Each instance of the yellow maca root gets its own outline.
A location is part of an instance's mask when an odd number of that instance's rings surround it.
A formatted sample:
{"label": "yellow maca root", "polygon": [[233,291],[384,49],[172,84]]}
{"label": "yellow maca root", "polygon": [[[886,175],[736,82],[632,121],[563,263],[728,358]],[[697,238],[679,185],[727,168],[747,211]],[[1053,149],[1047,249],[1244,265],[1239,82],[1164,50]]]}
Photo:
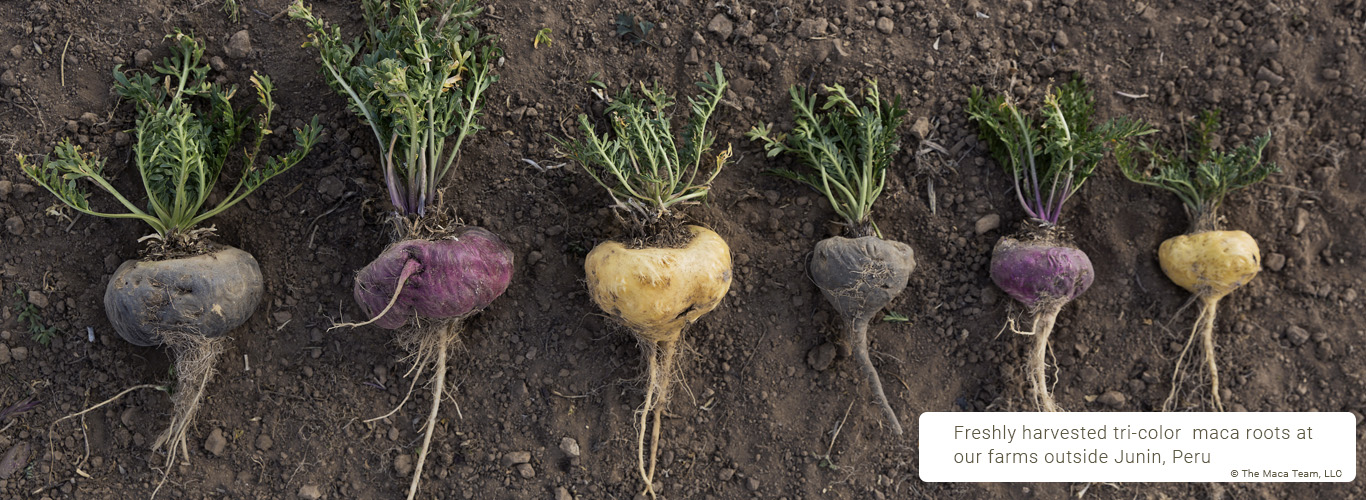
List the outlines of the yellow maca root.
{"label": "yellow maca root", "polygon": [[715,308],[728,291],[732,278],[731,259],[728,245],[713,231],[697,226],[687,226],[693,238],[686,247],[675,249],[648,248],[630,249],[617,242],[608,241],[598,245],[586,256],[585,267],[591,297],[600,308],[619,319],[634,332],[647,340],[658,342],[678,340],[683,327]]}
{"label": "yellow maca root", "polygon": [[1217,300],[1252,280],[1261,269],[1260,250],[1255,240],[1245,231],[1206,231],[1198,233],[1176,236],[1163,242],[1159,249],[1159,261],[1164,272],[1174,283],[1200,296],[1207,296]]}
{"label": "yellow maca root", "polygon": [[1164,411],[1170,409],[1174,403],[1182,372],[1181,365],[1197,335],[1201,337],[1206,363],[1210,372],[1212,397],[1217,411],[1223,411],[1219,388],[1217,364],[1214,355],[1213,332],[1218,301],[1236,289],[1250,282],[1261,270],[1260,250],[1255,240],[1245,231],[1205,231],[1197,233],[1177,236],[1164,241],[1159,247],[1159,262],[1164,272],[1174,283],[1194,293],[1201,303],[1197,319],[1186,344],[1178,359],[1172,378],[1172,389],[1163,406]]}
{"label": "yellow maca root", "polygon": [[[731,258],[728,245],[713,231],[697,226],[687,226],[693,238],[685,247],[673,249],[653,248],[630,249],[614,241],[603,242],[593,249],[586,258],[585,267],[590,295],[600,308],[617,318],[637,336],[647,361],[647,384],[645,400],[640,410],[637,447],[638,471],[646,485],[644,493],[654,496],[653,480],[658,452],[661,414],[668,401],[668,391],[683,329],[719,304],[728,291],[732,280]],[[648,467],[645,457],[645,437],[648,420],[652,413],[653,421]]]}

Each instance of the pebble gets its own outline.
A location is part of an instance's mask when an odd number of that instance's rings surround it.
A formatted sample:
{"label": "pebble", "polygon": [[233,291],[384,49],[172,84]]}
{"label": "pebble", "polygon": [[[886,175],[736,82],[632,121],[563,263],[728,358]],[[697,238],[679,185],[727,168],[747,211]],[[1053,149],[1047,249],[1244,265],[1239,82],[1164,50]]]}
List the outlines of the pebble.
{"label": "pebble", "polygon": [[1267,268],[1274,272],[1280,272],[1286,263],[1286,256],[1279,253],[1272,253],[1267,255],[1265,261]]}
{"label": "pebble", "polygon": [[22,346],[11,348],[11,353],[13,360],[21,362],[27,360],[28,349]]}
{"label": "pebble", "polygon": [[977,235],[982,235],[1000,227],[1001,223],[1001,218],[999,214],[993,214],[984,215],[975,222],[974,230]]}
{"label": "pebble", "polygon": [[824,371],[830,367],[837,354],[837,347],[832,343],[826,342],[810,350],[807,355],[807,363],[814,369],[818,371]]}
{"label": "pebble", "polygon": [[520,476],[525,479],[533,479],[536,475],[534,468],[528,463],[517,464],[516,469]]}
{"label": "pebble", "polygon": [[11,354],[10,349],[7,344],[0,343],[0,365],[8,364],[11,360]]}
{"label": "pebble", "polygon": [[306,500],[317,500],[321,498],[322,494],[318,485],[308,484],[301,487],[298,492],[299,497]]}
{"label": "pebble", "polygon": [[413,460],[411,455],[405,454],[397,456],[394,461],[394,470],[402,477],[406,477],[413,472]]}
{"label": "pebble", "polygon": [[530,462],[531,456],[530,452],[524,451],[519,451],[515,452],[509,452],[504,455],[501,460],[502,467],[509,467],[515,465],[524,464]]}
{"label": "pebble", "polygon": [[257,439],[255,444],[257,449],[262,451],[266,451],[270,450],[273,445],[273,439],[267,434],[262,433]]}
{"label": "pebble", "polygon": [[1322,76],[1325,80],[1332,81],[1338,80],[1340,78],[1341,74],[1340,70],[1335,69],[1331,68],[1327,68],[1322,71]]}
{"label": "pebble", "polygon": [[115,132],[114,139],[114,145],[117,147],[125,147],[131,144],[131,135],[123,131]]}
{"label": "pebble", "polygon": [[227,444],[221,428],[215,428],[208,437],[205,442],[204,445],[205,450],[217,457],[222,455]]}
{"label": "pebble", "polygon": [[146,67],[151,63],[153,56],[152,52],[149,50],[144,48],[137,51],[134,56],[135,65],[138,67]]}
{"label": "pebble", "polygon": [[698,51],[696,47],[690,47],[687,55],[684,62],[689,65],[697,65],[700,61],[700,57]]}
{"label": "pebble", "polygon": [[36,290],[33,290],[28,292],[28,303],[39,308],[45,308],[48,306],[49,302],[48,298],[42,293]]}
{"label": "pebble", "polygon": [[23,235],[25,227],[24,223],[21,217],[16,215],[8,218],[5,223],[6,228],[9,233],[16,236],[20,236]]}
{"label": "pebble", "polygon": [[224,48],[225,53],[229,58],[238,59],[248,57],[252,51],[252,47],[248,30],[242,30],[233,34]]}
{"label": "pebble", "polygon": [[1124,394],[1118,391],[1110,390],[1101,395],[1101,396],[1096,400],[1102,404],[1114,408],[1122,407],[1126,402],[1126,398]]}
{"label": "pebble", "polygon": [[577,458],[581,456],[581,449],[576,439],[569,437],[563,437],[560,443],[560,448],[569,458]]}
{"label": "pebble", "polygon": [[716,34],[723,40],[728,39],[734,31],[734,23],[725,14],[717,13],[708,24],[708,31]]}
{"label": "pebble", "polygon": [[894,22],[890,18],[886,17],[879,17],[876,22],[876,29],[884,34],[891,34],[894,30]]}
{"label": "pebble", "polygon": [[761,484],[759,479],[752,476],[747,479],[747,485],[750,491],[756,491],[760,488]]}
{"label": "pebble", "polygon": [[1284,81],[1284,77],[1277,74],[1265,66],[1260,66],[1256,74],[1256,79],[1266,81],[1274,86],[1279,85]]}
{"label": "pebble", "polygon": [[17,59],[22,57],[23,53],[23,47],[20,45],[14,45],[9,52],[12,57]]}
{"label": "pebble", "polygon": [[0,85],[7,87],[15,87],[19,86],[19,81],[17,75],[14,70],[10,69],[3,72],[0,76]]}
{"label": "pebble", "polygon": [[227,66],[225,62],[220,56],[214,56],[209,59],[209,63],[211,67],[214,71],[220,72],[224,71]]}
{"label": "pebble", "polygon": [[7,180],[0,180],[0,201],[7,199],[13,191],[13,185],[11,181]]}
{"label": "pebble", "polygon": [[555,500],[574,500],[573,495],[564,487],[557,487],[555,491]]}

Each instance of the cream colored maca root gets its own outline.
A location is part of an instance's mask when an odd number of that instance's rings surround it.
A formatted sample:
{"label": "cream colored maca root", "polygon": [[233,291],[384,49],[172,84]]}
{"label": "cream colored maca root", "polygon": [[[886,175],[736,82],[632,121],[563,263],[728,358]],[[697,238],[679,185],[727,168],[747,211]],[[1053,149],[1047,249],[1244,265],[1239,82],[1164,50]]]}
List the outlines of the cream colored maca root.
{"label": "cream colored maca root", "polygon": [[593,249],[586,258],[585,267],[591,297],[599,307],[616,317],[625,325],[646,340],[657,342],[678,340],[684,327],[714,309],[728,292],[732,277],[731,259],[728,245],[713,231],[697,226],[687,226],[692,239],[685,247],[676,249],[658,248],[630,249],[615,241],[604,242]]}

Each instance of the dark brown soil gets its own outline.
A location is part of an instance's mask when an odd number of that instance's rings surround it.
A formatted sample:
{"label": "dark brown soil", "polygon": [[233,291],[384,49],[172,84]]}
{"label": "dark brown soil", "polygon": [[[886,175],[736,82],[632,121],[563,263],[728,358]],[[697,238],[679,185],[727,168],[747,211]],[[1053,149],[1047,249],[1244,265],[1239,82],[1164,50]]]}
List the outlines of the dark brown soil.
{"label": "dark brown soil", "polygon": [[[1022,218],[1006,178],[979,146],[961,108],[972,84],[1032,98],[1076,71],[1090,79],[1101,119],[1126,114],[1156,122],[1174,144],[1186,119],[1205,107],[1223,108],[1229,146],[1271,130],[1271,157],[1285,172],[1228,200],[1224,226],[1246,230],[1260,242],[1268,270],[1222,303],[1216,333],[1228,407],[1242,411],[1366,411],[1363,302],[1366,167],[1363,162],[1366,3],[1360,0],[1152,2],[1082,0],[828,1],[491,0],[486,24],[507,50],[478,136],[469,144],[444,196],[463,219],[501,234],[517,254],[519,270],[507,294],[469,324],[451,367],[455,404],[444,405],[422,494],[428,498],[629,498],[637,493],[632,412],[642,402],[636,341],[598,312],[583,288],[582,256],[601,239],[622,234],[602,190],[572,165],[541,172],[521,160],[559,164],[550,135],[569,136],[575,115],[602,109],[584,82],[597,71],[613,90],[646,79],[686,93],[714,59],[724,65],[734,85],[716,119],[720,145],[735,144],[735,162],[719,176],[709,204],[688,210],[727,239],[734,252],[735,278],[729,300],[690,329],[683,381],[664,424],[660,479],[667,498],[1062,498],[1080,484],[923,483],[918,479],[915,419],[920,412],[1027,409],[1020,370],[1027,340],[999,332],[1012,307],[986,276],[991,247]],[[0,453],[24,442],[35,451],[23,470],[0,481],[2,498],[136,498],[148,495],[160,476],[148,448],[171,408],[165,393],[142,390],[46,437],[48,423],[134,385],[168,379],[168,352],[134,347],[117,338],[100,307],[107,276],[123,260],[138,255],[141,222],[76,216],[22,177],[13,155],[46,153],[63,136],[107,155],[116,186],[135,193],[136,179],[119,135],[132,118],[110,93],[114,64],[134,65],[139,49],[164,57],[163,35],[175,26],[195,31],[223,62],[214,74],[242,85],[254,70],[271,75],[277,89],[278,124],[294,126],[319,113],[326,137],[308,160],[214,221],[219,241],[253,252],[266,275],[267,301],[232,338],[191,438],[191,463],[172,472],[166,498],[394,498],[402,496],[428,402],[421,389],[389,422],[361,423],[396,406],[409,384],[391,333],[373,328],[326,332],[331,322],[357,319],[350,278],[391,239],[371,137],[324,83],[300,25],[280,16],[285,0],[244,0],[241,22],[230,22],[216,2],[14,0],[0,3],[0,284],[0,408],[34,397],[40,406],[0,424]],[[906,97],[913,125],[874,216],[886,237],[912,244],[920,261],[908,289],[889,307],[911,321],[874,325],[871,348],[889,396],[910,432],[896,439],[883,427],[858,370],[848,358],[816,371],[807,354],[840,334],[840,321],[807,277],[804,263],[814,243],[835,231],[834,214],[816,192],[760,172],[777,164],[741,135],[759,121],[789,123],[788,86],[857,83],[867,77]],[[1188,295],[1163,277],[1154,257],[1159,241],[1185,231],[1187,221],[1176,197],[1126,182],[1108,162],[1069,207],[1064,223],[1096,264],[1096,285],[1062,313],[1052,339],[1059,366],[1058,403],[1072,411],[1151,411],[1159,406],[1193,311],[1173,317]],[[1360,480],[1349,484],[1092,484],[1086,498],[1352,498],[1364,496]],[[658,23],[647,44],[630,44],[613,36],[618,12]],[[32,340],[14,305],[30,300],[57,334],[46,347]],[[350,2],[318,1],[315,9],[355,35],[360,13]],[[229,58],[223,46],[239,30],[249,30],[252,52]],[[852,402],[827,468],[818,458]],[[539,28],[553,28],[554,45],[532,49]],[[916,153],[922,133],[945,152]],[[582,456],[568,456],[564,439],[573,438]],[[527,451],[529,467],[504,458]],[[1110,390],[1125,396],[1087,401]]]}

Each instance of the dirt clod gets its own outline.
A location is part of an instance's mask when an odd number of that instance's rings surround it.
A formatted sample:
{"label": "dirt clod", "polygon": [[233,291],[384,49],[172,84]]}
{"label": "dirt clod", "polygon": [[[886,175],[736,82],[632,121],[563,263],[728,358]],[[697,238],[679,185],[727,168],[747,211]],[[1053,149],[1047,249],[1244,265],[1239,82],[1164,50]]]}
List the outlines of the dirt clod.
{"label": "dirt clod", "polygon": [[242,30],[233,34],[224,48],[224,52],[229,58],[238,59],[244,58],[250,56],[252,51],[252,46],[248,30]]}
{"label": "dirt clod", "polygon": [[516,470],[521,477],[525,479],[533,479],[536,475],[535,471],[531,464],[526,463],[516,465]]}
{"label": "dirt clod", "polygon": [[974,230],[977,235],[982,235],[1000,227],[1001,223],[1001,218],[999,214],[992,213],[981,217],[974,223]]}
{"label": "dirt clod", "polygon": [[718,12],[711,20],[708,24],[708,31],[717,35],[723,40],[728,39],[734,31],[734,24],[732,20],[724,14]]}
{"label": "dirt clod", "polygon": [[826,342],[810,350],[807,355],[807,361],[810,367],[818,371],[824,371],[830,367],[834,360],[838,351],[836,344]]}
{"label": "dirt clod", "polygon": [[305,500],[316,500],[321,499],[322,493],[318,485],[312,484],[306,484],[299,489],[298,493],[298,497]]}
{"label": "dirt clod", "polygon": [[274,440],[270,436],[269,434],[262,433],[256,440],[255,445],[258,450],[263,451],[269,451],[274,444]]}
{"label": "dirt clod", "polygon": [[149,50],[144,48],[137,51],[134,56],[135,65],[140,68],[145,68],[149,66],[153,58],[153,53]]}
{"label": "dirt clod", "polygon": [[408,454],[401,454],[394,459],[393,466],[396,473],[402,477],[408,477],[413,471],[413,457]]}
{"label": "dirt clod", "polygon": [[221,428],[215,428],[209,435],[204,444],[205,450],[217,457],[222,455],[225,449],[227,442]]}
{"label": "dirt clod", "polygon": [[17,236],[21,236],[24,234],[25,224],[22,218],[18,215],[7,218],[5,223],[6,229],[11,235]]}

